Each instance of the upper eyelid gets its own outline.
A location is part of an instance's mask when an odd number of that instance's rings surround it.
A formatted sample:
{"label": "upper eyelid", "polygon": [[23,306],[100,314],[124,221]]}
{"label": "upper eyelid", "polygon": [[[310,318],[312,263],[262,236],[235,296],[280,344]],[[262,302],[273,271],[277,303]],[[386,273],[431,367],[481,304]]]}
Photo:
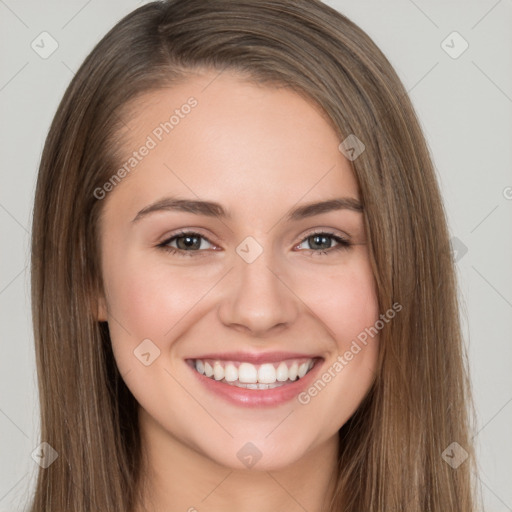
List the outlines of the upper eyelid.
{"label": "upper eyelid", "polygon": [[213,244],[215,242],[212,242],[209,236],[202,233],[199,228],[191,228],[189,229],[184,229],[174,233],[168,236],[166,236],[162,239],[162,243],[166,243],[175,238],[177,238],[181,236],[192,235],[198,235]]}

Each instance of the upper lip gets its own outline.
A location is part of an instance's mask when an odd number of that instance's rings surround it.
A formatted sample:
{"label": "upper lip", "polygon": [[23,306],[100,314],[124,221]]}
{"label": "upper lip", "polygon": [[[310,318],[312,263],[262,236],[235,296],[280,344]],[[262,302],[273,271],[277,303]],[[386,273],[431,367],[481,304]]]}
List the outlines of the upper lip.
{"label": "upper lip", "polygon": [[199,356],[186,358],[195,360],[199,359],[204,360],[208,359],[213,360],[238,361],[243,362],[248,362],[254,364],[270,363],[292,359],[302,359],[306,358],[313,359],[321,357],[316,355],[286,352],[273,352],[259,353],[237,352],[228,352],[226,353],[214,353],[206,354]]}

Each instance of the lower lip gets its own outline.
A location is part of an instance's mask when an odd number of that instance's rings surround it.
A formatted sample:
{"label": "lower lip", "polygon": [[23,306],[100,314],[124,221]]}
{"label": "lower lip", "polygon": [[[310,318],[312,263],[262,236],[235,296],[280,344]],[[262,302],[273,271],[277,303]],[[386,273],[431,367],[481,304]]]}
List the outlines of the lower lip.
{"label": "lower lip", "polygon": [[271,389],[263,390],[255,390],[239,387],[221,382],[205,376],[196,371],[193,367],[187,364],[198,380],[206,389],[233,404],[244,407],[266,407],[277,406],[293,399],[306,388],[310,385],[323,362],[323,359],[315,360],[315,364],[311,370],[302,378],[291,383]]}

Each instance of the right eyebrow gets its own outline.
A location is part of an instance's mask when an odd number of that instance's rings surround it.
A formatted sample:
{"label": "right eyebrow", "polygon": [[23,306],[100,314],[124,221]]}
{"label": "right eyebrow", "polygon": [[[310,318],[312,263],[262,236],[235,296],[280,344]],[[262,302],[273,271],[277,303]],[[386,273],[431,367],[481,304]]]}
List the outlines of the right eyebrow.
{"label": "right eyebrow", "polygon": [[231,216],[219,203],[201,200],[183,199],[167,197],[157,201],[147,206],[140,210],[132,221],[132,222],[136,222],[151,213],[161,211],[179,211],[208,216],[215,217],[231,218]]}

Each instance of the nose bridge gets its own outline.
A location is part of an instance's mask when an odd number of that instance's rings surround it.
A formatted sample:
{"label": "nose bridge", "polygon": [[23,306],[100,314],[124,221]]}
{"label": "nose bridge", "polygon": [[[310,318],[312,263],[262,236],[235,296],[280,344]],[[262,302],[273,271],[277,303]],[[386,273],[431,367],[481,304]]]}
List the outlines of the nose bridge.
{"label": "nose bridge", "polygon": [[262,334],[279,325],[289,324],[295,320],[298,311],[294,296],[281,280],[278,271],[279,265],[270,247],[264,248],[260,245],[256,246],[253,240],[247,240],[237,247],[237,253],[234,260],[234,265],[227,288],[220,310],[221,319],[224,324],[242,326],[255,333]]}

